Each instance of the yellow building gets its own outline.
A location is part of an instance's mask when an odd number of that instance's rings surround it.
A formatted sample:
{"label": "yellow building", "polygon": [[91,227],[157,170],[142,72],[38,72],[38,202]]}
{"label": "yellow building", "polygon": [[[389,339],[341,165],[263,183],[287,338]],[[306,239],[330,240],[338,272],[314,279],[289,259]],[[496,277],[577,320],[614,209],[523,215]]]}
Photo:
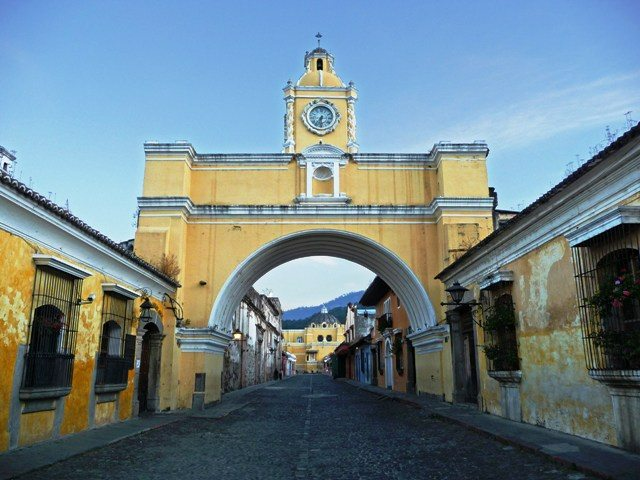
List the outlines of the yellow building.
{"label": "yellow building", "polygon": [[[639,124],[597,155],[490,236],[440,273],[438,277],[448,286],[457,281],[470,290],[460,306],[451,308],[447,315],[453,352],[454,400],[474,402],[483,410],[515,420],[550,428],[640,452],[640,128]],[[481,306],[463,305],[473,299]]]}
{"label": "yellow building", "polygon": [[[160,402],[160,359],[171,355],[176,318],[163,304],[166,295],[173,295],[178,284],[152,266],[90,227],[66,210],[38,194],[0,169],[0,365],[3,373],[0,377],[0,451],[58,438],[87,429],[130,418],[142,410],[157,410]],[[142,316],[141,307],[147,298],[153,307]]]}
{"label": "yellow building", "polygon": [[[185,408],[191,405],[196,373],[206,373],[206,402],[219,400],[222,356],[230,340],[234,312],[250,286],[268,271],[290,260],[311,255],[334,256],[355,262],[377,273],[402,300],[412,330],[408,337],[416,350],[417,390],[452,397],[451,364],[446,327],[437,325],[443,314],[438,303],[444,299],[443,285],[434,279],[437,273],[478,240],[491,233],[493,199],[489,196],[486,167],[487,147],[485,143],[438,143],[429,151],[413,154],[359,153],[356,134],[356,114],[357,90],[352,83],[345,85],[338,74],[334,57],[321,47],[305,54],[305,69],[298,81],[284,86],[285,124],[283,153],[260,154],[200,154],[190,143],[145,143],[145,171],[135,249],[138,255],[152,261],[164,254],[175,254],[181,269],[178,299],[190,324],[177,330],[177,347],[162,369],[172,376],[166,387],[172,392],[171,402],[160,404],[164,408]],[[403,121],[397,111],[393,121]]]}
{"label": "yellow building", "polygon": [[324,371],[323,359],[332,353],[335,349],[344,339],[344,324],[339,323],[336,317],[328,313],[327,309],[323,306],[320,312],[314,315],[309,326],[303,329],[283,329],[284,343],[284,350],[296,356],[296,373],[318,373]]}

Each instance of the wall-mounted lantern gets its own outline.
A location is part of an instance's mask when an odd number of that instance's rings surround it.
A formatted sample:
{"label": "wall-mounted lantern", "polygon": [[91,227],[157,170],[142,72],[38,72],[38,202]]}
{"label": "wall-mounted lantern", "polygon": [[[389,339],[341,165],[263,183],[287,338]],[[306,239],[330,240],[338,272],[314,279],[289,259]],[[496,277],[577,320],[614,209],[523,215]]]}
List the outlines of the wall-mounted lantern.
{"label": "wall-mounted lantern", "polygon": [[139,318],[140,322],[144,323],[152,321],[151,311],[154,307],[148,296],[145,296],[141,305],[140,306],[140,314]]}
{"label": "wall-mounted lantern", "polygon": [[473,301],[466,302],[462,302],[464,296],[469,290],[463,286],[457,281],[454,281],[452,285],[444,290],[449,294],[451,298],[452,302],[441,302],[441,305],[446,306],[458,306],[462,305],[471,306],[480,306],[481,304],[477,302]]}

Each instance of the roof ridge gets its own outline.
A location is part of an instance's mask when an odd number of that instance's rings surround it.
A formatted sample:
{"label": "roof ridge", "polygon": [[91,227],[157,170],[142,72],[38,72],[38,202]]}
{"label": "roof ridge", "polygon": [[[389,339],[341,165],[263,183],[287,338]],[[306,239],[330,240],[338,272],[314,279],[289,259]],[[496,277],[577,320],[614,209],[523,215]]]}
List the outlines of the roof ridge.
{"label": "roof ridge", "polygon": [[134,262],[148,271],[177,287],[181,286],[178,282],[162,272],[150,263],[142,259],[96,229],[92,227],[65,208],[57,204],[13,177],[5,172],[0,171],[0,183],[5,185],[12,190],[22,196],[36,203],[42,207],[80,230],[116,252]]}
{"label": "roof ridge", "polygon": [[640,122],[639,122],[610,144],[598,152],[573,172],[535,200],[516,215],[510,219],[501,227],[495,230],[490,234],[468,250],[460,257],[437,274],[435,278],[438,279],[444,274],[449,271],[456,265],[489,243],[496,238],[512,228],[529,214],[558,194],[585,174],[594,168],[613,153],[627,144],[633,139],[640,135]]}

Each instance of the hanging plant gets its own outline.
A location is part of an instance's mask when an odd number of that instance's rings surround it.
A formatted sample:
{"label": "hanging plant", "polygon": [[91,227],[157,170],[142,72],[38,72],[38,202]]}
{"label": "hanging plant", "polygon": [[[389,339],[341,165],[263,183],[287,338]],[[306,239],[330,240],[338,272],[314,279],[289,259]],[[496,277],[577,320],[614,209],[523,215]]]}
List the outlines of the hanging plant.
{"label": "hanging plant", "polygon": [[489,344],[483,346],[484,351],[487,358],[492,364],[492,368],[489,370],[500,371],[504,371],[517,370],[518,368],[519,361],[516,350],[507,346],[499,344]]}
{"label": "hanging plant", "polygon": [[485,331],[492,331],[503,330],[514,327],[516,323],[515,313],[513,306],[510,304],[498,304],[486,311],[484,320],[482,326]]}
{"label": "hanging plant", "polygon": [[610,317],[617,311],[624,311],[625,308],[633,308],[634,304],[640,301],[640,279],[636,279],[623,268],[618,275],[613,276],[610,280],[601,284],[598,292],[594,294],[591,298],[586,299],[586,303],[590,305],[596,309],[602,319],[606,319]]}

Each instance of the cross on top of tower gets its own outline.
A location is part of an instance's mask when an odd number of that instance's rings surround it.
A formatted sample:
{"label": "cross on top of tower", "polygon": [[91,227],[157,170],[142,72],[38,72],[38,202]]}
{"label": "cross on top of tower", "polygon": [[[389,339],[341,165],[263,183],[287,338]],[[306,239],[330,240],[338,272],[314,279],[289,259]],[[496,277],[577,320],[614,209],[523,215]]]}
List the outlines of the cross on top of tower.
{"label": "cross on top of tower", "polygon": [[322,35],[319,31],[315,36],[317,38],[318,46],[319,48],[320,46]]}

